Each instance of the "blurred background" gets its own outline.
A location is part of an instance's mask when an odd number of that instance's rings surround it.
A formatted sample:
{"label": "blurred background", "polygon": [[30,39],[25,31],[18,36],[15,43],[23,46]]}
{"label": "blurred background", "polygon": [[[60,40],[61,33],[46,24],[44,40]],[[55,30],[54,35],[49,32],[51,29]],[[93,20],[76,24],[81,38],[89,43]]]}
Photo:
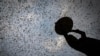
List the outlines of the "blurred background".
{"label": "blurred background", "polygon": [[[71,17],[74,23],[73,29],[79,29],[85,32],[86,32],[86,34],[89,38],[93,38],[98,39],[100,40],[100,20],[100,0],[0,0],[0,56],[86,56],[85,54],[78,51],[70,47],[64,37],[57,34],[56,33],[54,29],[55,23],[59,18],[66,16]],[[81,37],[80,36],[74,33],[72,33],[74,36],[79,37]]]}

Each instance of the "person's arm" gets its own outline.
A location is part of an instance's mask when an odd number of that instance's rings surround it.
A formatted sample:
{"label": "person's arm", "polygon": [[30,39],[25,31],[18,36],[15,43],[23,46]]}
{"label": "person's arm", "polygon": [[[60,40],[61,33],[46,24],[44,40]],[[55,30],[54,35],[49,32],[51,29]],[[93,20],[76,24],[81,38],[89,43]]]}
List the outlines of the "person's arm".
{"label": "person's arm", "polygon": [[76,48],[77,46],[78,39],[76,38],[72,35],[66,35],[68,34],[64,35],[65,38],[68,43],[72,48]]}

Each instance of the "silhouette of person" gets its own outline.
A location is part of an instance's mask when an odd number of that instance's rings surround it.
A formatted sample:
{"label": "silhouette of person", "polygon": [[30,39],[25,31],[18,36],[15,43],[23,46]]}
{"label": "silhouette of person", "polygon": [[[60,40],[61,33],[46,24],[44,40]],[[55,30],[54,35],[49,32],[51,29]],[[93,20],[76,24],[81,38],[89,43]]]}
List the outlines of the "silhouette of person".
{"label": "silhouette of person", "polygon": [[[84,53],[88,56],[100,56],[100,40],[93,39],[86,36],[85,32],[81,31],[77,29],[76,30],[72,30],[73,24],[73,22],[70,17],[63,17],[59,19],[55,24],[55,30],[57,34],[64,35],[65,38],[69,45],[73,48]],[[69,32],[73,32],[77,33],[81,35],[81,38],[79,39],[76,38],[72,35],[68,35]]]}

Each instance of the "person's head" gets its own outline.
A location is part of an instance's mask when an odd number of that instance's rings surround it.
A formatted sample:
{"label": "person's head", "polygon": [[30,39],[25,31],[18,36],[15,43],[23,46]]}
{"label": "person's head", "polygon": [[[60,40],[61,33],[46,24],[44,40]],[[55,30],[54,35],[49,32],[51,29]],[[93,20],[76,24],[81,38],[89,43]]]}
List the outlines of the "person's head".
{"label": "person's head", "polygon": [[55,29],[56,33],[60,34],[61,35],[66,34],[71,31],[73,26],[73,22],[70,17],[63,17],[59,19],[55,24]]}

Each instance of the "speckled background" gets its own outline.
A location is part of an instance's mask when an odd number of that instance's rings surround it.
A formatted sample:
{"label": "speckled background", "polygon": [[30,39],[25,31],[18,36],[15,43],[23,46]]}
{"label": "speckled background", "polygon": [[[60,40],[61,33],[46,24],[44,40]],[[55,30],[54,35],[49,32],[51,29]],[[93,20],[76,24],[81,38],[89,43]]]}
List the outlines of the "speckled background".
{"label": "speckled background", "polygon": [[71,48],[65,40],[63,36],[57,35],[54,29],[55,22],[60,18],[64,16],[68,16],[71,17],[74,23],[74,25],[73,29],[79,29],[86,32],[87,36],[91,38],[100,39],[100,26],[99,28],[100,20],[100,0],[0,0],[0,56],[86,56],[85,54]]}

